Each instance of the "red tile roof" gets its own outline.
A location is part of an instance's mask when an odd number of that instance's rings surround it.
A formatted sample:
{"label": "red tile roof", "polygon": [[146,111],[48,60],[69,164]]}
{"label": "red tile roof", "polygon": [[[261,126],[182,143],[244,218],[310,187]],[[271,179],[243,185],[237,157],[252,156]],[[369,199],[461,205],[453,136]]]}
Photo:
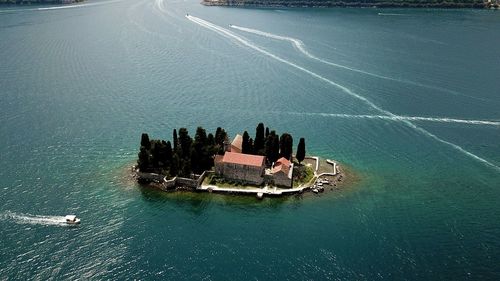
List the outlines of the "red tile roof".
{"label": "red tile roof", "polygon": [[291,164],[291,162],[287,159],[283,157],[282,157],[276,161],[276,163],[280,163],[286,165],[286,166],[290,166]]}
{"label": "red tile roof", "polygon": [[261,167],[263,167],[265,158],[264,156],[245,154],[230,152],[226,152],[223,158],[223,162],[225,163],[229,163],[243,165]]}
{"label": "red tile roof", "polygon": [[290,161],[283,157],[276,161],[273,168],[272,167],[272,172],[273,174],[279,172],[279,171],[283,171],[286,174],[288,174],[290,169],[291,163]]}
{"label": "red tile roof", "polygon": [[240,150],[236,152],[241,152],[242,150],[242,136],[238,134],[234,137],[234,138],[231,144],[232,148],[237,148],[235,149]]}

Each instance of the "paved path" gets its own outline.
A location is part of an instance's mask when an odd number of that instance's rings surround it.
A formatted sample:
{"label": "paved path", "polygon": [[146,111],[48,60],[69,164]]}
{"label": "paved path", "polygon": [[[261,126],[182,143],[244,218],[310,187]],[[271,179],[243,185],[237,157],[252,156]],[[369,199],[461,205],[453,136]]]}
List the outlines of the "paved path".
{"label": "paved path", "polygon": [[292,188],[288,188],[286,189],[274,187],[270,189],[267,185],[263,188],[228,188],[218,187],[214,185],[203,185],[198,188],[198,190],[216,192],[242,193],[251,194],[256,194],[261,193],[271,195],[279,195],[289,193],[298,193],[310,187],[306,186]]}

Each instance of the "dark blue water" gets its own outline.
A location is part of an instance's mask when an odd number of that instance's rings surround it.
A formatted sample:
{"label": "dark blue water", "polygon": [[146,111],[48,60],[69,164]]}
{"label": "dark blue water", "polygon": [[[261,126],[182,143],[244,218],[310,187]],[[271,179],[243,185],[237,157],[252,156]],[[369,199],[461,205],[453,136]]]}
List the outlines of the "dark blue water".
{"label": "dark blue water", "polygon": [[[0,7],[0,279],[96,279],[319,280],[495,280],[500,278],[500,209],[497,202],[500,197],[500,54],[500,17],[496,11],[468,10],[282,9],[247,9],[204,7],[196,1],[126,1],[88,2],[82,6],[54,10],[41,6]],[[355,174],[355,180],[341,190],[302,198],[263,199],[205,194],[166,194],[136,185],[127,174],[137,155],[140,133],[147,132],[154,138],[169,138],[173,128],[188,127],[193,133],[198,125],[212,130],[221,125],[233,135],[261,123],[306,139],[308,153],[338,160]],[[81,227],[69,228],[60,223],[60,217],[73,212],[83,219]],[[255,31],[249,32],[229,27],[229,23]]]}

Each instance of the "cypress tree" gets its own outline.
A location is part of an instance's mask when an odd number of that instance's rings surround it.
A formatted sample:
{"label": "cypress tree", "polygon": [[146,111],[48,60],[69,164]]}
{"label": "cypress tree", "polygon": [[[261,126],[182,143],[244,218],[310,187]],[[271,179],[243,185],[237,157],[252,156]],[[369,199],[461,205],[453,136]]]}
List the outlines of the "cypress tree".
{"label": "cypress tree", "polygon": [[179,131],[179,144],[181,149],[182,157],[183,158],[190,158],[191,154],[191,151],[192,139],[189,135],[188,130],[185,128],[180,128]]}
{"label": "cypress tree", "polygon": [[272,153],[272,148],[273,140],[270,134],[266,137],[265,148],[265,155],[267,158],[267,160],[270,160],[270,157]]}
{"label": "cypress tree", "polygon": [[207,141],[208,145],[212,145],[211,146],[215,145],[215,141],[214,136],[212,133],[209,133],[207,137]]}
{"label": "cypress tree", "polygon": [[179,167],[180,163],[179,158],[177,154],[173,154],[172,160],[170,166],[169,172],[170,176],[174,177],[178,175],[179,171]]}
{"label": "cypress tree", "polygon": [[273,145],[271,158],[271,162],[275,162],[278,160],[279,156],[279,146],[280,144],[278,135],[274,134],[273,137]]}
{"label": "cypress tree", "polygon": [[188,177],[190,176],[192,171],[191,167],[191,163],[190,159],[185,159],[182,161],[181,168],[181,175],[184,177]]}
{"label": "cypress tree", "polygon": [[256,154],[261,155],[264,153],[265,139],[265,133],[264,124],[260,122],[256,128],[256,133],[254,143],[254,150]]}
{"label": "cypress tree", "polygon": [[167,165],[171,165],[170,164],[172,161],[173,153],[171,143],[172,142],[168,141],[166,142],[165,151],[165,158]]}
{"label": "cypress tree", "polygon": [[299,162],[300,164],[305,158],[306,151],[305,148],[305,140],[304,138],[300,138],[299,143],[298,145],[296,154],[296,158]]}
{"label": "cypress tree", "polygon": [[206,130],[201,127],[198,127],[196,133],[193,145],[193,150],[191,160],[191,165],[195,173],[200,173],[204,170],[211,168],[211,158],[210,147],[208,138],[206,134]]}
{"label": "cypress tree", "polygon": [[222,145],[224,140],[222,136],[222,129],[221,127],[217,127],[215,134],[215,143],[221,145]]}
{"label": "cypress tree", "polygon": [[149,152],[144,146],[141,146],[140,151],[138,155],[138,165],[139,171],[144,172],[148,170],[149,168],[150,160],[149,162],[150,157]]}
{"label": "cypress tree", "polygon": [[176,150],[178,145],[178,138],[176,129],[174,129],[173,132],[173,150]]}
{"label": "cypress tree", "polygon": [[278,159],[279,153],[279,137],[277,136],[275,130],[271,131],[266,140],[265,147],[265,155],[269,163],[270,164],[274,162]]}
{"label": "cypress tree", "polygon": [[251,150],[249,144],[249,135],[247,131],[244,131],[242,138],[242,153],[246,154],[250,154],[251,152]]}
{"label": "cypress tree", "polygon": [[280,138],[280,156],[283,157],[284,157],[289,160],[291,159],[291,157],[293,150],[293,139],[291,135],[287,133],[283,133]]}
{"label": "cypress tree", "polygon": [[147,133],[143,133],[141,136],[141,146],[146,148],[148,151],[151,147],[151,145],[148,134]]}
{"label": "cypress tree", "polygon": [[224,154],[224,143],[227,137],[227,133],[222,129],[219,127],[218,127],[215,134],[215,146],[218,154]]}
{"label": "cypress tree", "polygon": [[255,152],[254,142],[252,138],[250,138],[248,142],[248,143],[250,154],[254,154],[255,155],[254,151]]}
{"label": "cypress tree", "polygon": [[160,165],[162,149],[162,145],[160,140],[151,140],[151,147],[150,151],[151,155],[151,163],[153,167],[153,168],[157,169]]}

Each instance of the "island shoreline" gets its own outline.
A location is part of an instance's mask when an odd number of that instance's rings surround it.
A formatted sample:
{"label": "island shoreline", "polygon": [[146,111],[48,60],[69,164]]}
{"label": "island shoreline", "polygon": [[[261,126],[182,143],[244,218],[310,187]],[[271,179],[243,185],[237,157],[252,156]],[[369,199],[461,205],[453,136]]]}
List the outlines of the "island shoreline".
{"label": "island shoreline", "polygon": [[[232,188],[213,188],[216,187],[202,184],[205,177],[215,171],[207,171],[193,179],[179,177],[178,179],[168,179],[163,175],[152,173],[144,173],[139,171],[135,165],[131,167],[131,176],[139,185],[151,188],[168,193],[180,192],[203,193],[211,193],[224,195],[241,196],[257,196],[260,200],[264,197],[275,198],[295,196],[301,196],[306,194],[317,195],[343,189],[345,186],[356,182],[356,177],[350,178],[353,173],[349,168],[348,172],[339,162],[314,156],[307,156],[308,159],[317,159],[319,167],[321,162],[334,162],[336,167],[335,176],[321,168],[315,169],[315,174],[311,181],[303,186],[292,188],[279,188],[278,192],[272,192],[272,188],[266,190],[265,187],[255,187],[255,190],[243,191],[237,187]],[[317,184],[320,179],[328,179],[330,183],[324,187],[318,188]]]}

